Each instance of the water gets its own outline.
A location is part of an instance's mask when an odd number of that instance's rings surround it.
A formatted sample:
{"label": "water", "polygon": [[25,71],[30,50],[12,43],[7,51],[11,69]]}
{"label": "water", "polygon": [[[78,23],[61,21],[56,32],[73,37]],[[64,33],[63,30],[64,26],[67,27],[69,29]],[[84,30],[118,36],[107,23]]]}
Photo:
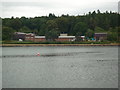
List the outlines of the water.
{"label": "water", "polygon": [[[2,66],[3,70],[2,75],[2,87],[5,88],[117,88],[118,86],[118,47],[109,47],[105,46],[105,47],[78,46],[46,46],[44,47],[3,47],[3,53]],[[36,56],[37,53],[40,53],[40,56]]]}
{"label": "water", "polygon": [[[0,58],[0,89],[2,89],[2,58]],[[2,56],[2,47],[0,47],[0,56]]]}

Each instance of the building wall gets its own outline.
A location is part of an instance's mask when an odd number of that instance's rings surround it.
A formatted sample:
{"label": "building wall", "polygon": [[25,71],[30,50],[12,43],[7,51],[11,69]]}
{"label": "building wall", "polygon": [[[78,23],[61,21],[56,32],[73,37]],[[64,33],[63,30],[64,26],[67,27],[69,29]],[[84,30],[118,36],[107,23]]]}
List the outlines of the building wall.
{"label": "building wall", "polygon": [[58,41],[64,41],[62,42],[67,41],[71,41],[75,38],[59,38],[55,40]]}
{"label": "building wall", "polygon": [[13,36],[13,40],[19,40],[20,39],[25,40],[25,34],[14,34]]}
{"label": "building wall", "polygon": [[60,34],[60,36],[68,36],[68,34]]}
{"label": "building wall", "polygon": [[26,35],[25,38],[26,41],[34,41],[35,38],[36,37],[30,34],[28,35]]}
{"label": "building wall", "polygon": [[95,34],[94,36],[96,40],[107,40],[107,34],[103,33],[104,34],[100,33],[102,34]]}
{"label": "building wall", "polygon": [[96,36],[95,39],[98,40],[107,40],[107,36]]}
{"label": "building wall", "polygon": [[[31,33],[27,33],[17,32],[15,33],[13,38],[16,40],[23,39],[21,40],[29,41],[38,42],[42,42],[46,41],[46,40],[45,36],[35,36],[35,34]],[[75,38],[75,36],[67,36],[67,34],[60,34],[59,38],[55,40],[58,41],[64,41],[62,42],[67,41],[73,41]]]}
{"label": "building wall", "polygon": [[25,38],[26,41],[34,41],[34,38]]}
{"label": "building wall", "polygon": [[34,42],[43,42],[47,40],[44,38],[36,38],[35,37]]}

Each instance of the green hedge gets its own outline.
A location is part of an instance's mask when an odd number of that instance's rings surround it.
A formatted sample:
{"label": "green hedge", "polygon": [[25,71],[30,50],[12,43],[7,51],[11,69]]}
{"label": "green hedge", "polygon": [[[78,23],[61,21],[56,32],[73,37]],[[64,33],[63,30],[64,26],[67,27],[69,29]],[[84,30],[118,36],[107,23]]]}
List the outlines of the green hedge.
{"label": "green hedge", "polygon": [[25,41],[21,42],[15,41],[4,41],[1,43],[6,44],[104,44],[117,43],[115,42],[111,42],[107,41],[101,42],[91,42],[87,41],[83,42],[54,42],[56,41],[48,42],[49,41],[43,42],[37,42]]}

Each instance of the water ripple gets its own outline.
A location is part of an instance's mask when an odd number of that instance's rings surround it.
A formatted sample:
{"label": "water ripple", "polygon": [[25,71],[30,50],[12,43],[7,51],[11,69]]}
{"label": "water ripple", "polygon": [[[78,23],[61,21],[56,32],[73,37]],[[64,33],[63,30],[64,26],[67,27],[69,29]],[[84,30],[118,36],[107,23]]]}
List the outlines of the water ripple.
{"label": "water ripple", "polygon": [[[49,57],[62,56],[71,56],[83,53],[84,55],[84,53],[89,54],[104,54],[101,52],[68,52],[66,53],[53,53],[40,55],[40,57]],[[0,58],[4,58],[15,57],[36,57],[37,56],[38,58],[38,55],[3,55],[1,56],[0,57]]]}

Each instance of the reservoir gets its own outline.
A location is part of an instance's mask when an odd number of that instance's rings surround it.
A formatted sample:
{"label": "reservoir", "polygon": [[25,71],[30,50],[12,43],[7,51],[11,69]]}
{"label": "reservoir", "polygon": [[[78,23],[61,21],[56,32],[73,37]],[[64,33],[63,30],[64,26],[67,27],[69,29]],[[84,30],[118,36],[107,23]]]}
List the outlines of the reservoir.
{"label": "reservoir", "polygon": [[[36,47],[3,47],[2,50],[2,55],[0,58],[2,58],[2,88],[118,88],[118,47],[116,46],[40,46]],[[36,54],[40,53],[39,54],[39,55]]]}

